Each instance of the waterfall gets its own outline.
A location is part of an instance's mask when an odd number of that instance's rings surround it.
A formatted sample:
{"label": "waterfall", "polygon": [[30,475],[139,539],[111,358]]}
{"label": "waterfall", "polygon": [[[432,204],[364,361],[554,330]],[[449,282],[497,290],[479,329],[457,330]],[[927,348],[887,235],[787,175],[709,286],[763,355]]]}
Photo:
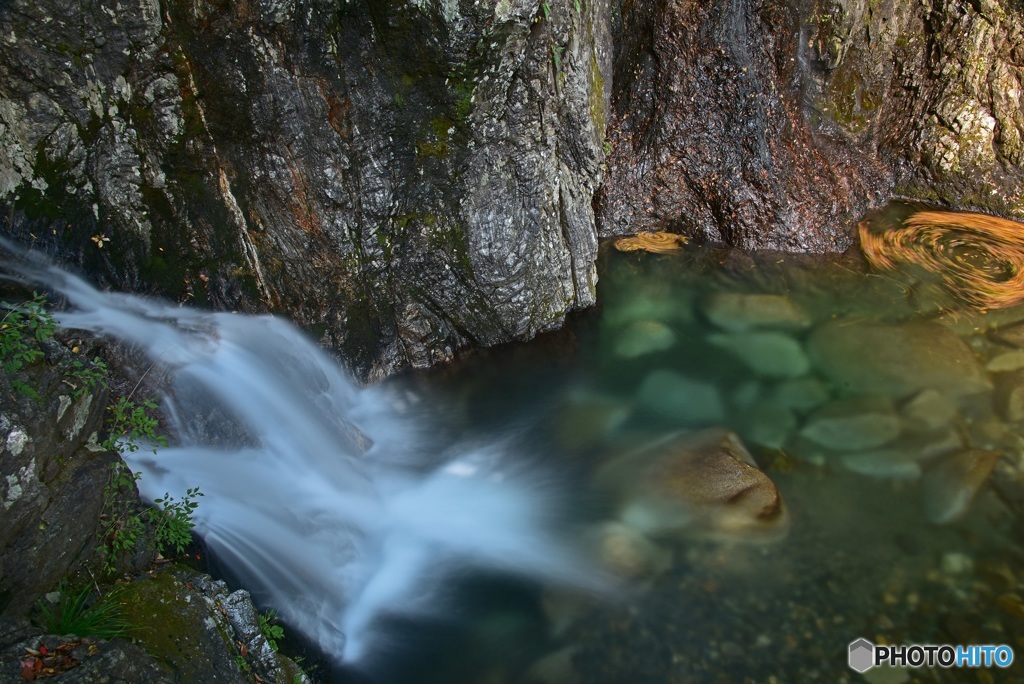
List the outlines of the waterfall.
{"label": "waterfall", "polygon": [[204,312],[134,295],[98,291],[82,279],[22,254],[3,263],[9,278],[41,284],[66,298],[68,310],[52,312],[62,327],[86,330],[139,348],[161,371],[161,403],[173,429],[173,447],[122,454],[129,466],[140,475],[139,490],[150,501],[167,493],[181,499],[187,488],[198,486],[204,494],[194,515],[195,529],[226,568],[260,599],[340,662],[358,663],[386,641],[380,618],[389,616],[438,617],[445,613],[445,585],[468,568],[504,572],[595,591],[605,582],[564,534],[551,525],[556,493],[544,475],[516,465],[516,456],[497,444],[442,458],[426,445],[428,429],[414,414],[398,412],[389,393],[377,387],[359,388],[334,361],[291,324],[277,317]]}

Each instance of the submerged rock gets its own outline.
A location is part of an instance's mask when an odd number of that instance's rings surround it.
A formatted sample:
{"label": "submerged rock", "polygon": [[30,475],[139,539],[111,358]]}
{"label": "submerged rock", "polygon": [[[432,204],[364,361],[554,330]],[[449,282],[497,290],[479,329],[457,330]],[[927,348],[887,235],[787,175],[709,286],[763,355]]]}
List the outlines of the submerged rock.
{"label": "submerged rock", "polygon": [[898,398],[929,388],[936,389],[953,397],[988,391],[992,386],[971,350],[956,333],[943,326],[927,322],[891,324],[849,320],[835,320],[818,327],[809,339],[808,347],[811,358],[824,375],[847,391],[869,394],[883,394]]}
{"label": "submerged rock", "polygon": [[801,346],[796,340],[783,333],[770,331],[768,332],[721,333],[709,335],[707,339],[712,344],[733,353],[757,375],[767,378],[793,378],[806,375],[810,368],[810,363]]}
{"label": "submerged rock", "polygon": [[644,320],[634,322],[617,334],[614,344],[614,351],[617,356],[628,359],[635,358],[649,354],[666,350],[675,345],[677,340],[675,332],[665,324],[654,320]]}
{"label": "submerged rock", "polygon": [[969,449],[944,458],[926,471],[922,482],[925,514],[929,521],[938,524],[942,524],[954,521],[966,513],[971,503],[992,472],[1000,457],[999,452],[977,449]]}
{"label": "submerged rock", "polygon": [[1024,371],[1013,371],[1015,372],[1000,373],[996,379],[996,386],[993,395],[993,403],[994,407],[1001,417],[1008,422],[1013,423],[1024,420]]}
{"label": "submerged rock", "polygon": [[781,496],[772,480],[759,469],[738,436],[725,430],[714,429],[688,435],[671,435],[648,446],[614,459],[599,470],[596,481],[600,487],[613,493],[618,505],[619,518],[629,527],[654,537],[674,537],[694,535],[725,539],[766,540],[778,538],[788,531],[789,517]]}
{"label": "submerged rock", "polygon": [[902,430],[902,424],[891,403],[883,397],[854,397],[831,401],[810,415],[801,432],[803,436],[824,447],[841,451],[852,450],[856,451],[881,446],[895,439]]}
{"label": "submerged rock", "polygon": [[[1024,348],[1024,323],[1014,323],[999,327],[990,331],[991,338],[998,342],[1017,348]],[[1024,309],[1024,307],[1019,308]]]}
{"label": "submerged rock", "polygon": [[841,457],[841,462],[846,469],[859,474],[874,477],[888,479],[916,479],[922,476],[922,469],[920,463],[909,457],[906,452],[894,449],[885,449],[852,454],[848,454]]}
{"label": "submerged rock", "polygon": [[900,407],[900,414],[907,428],[913,430],[932,430],[948,424],[957,414],[958,410],[955,404],[944,394],[934,389],[929,388],[916,395]]}
{"label": "submerged rock", "polygon": [[761,401],[754,405],[748,416],[748,426],[745,434],[751,442],[770,449],[779,449],[785,444],[797,425],[797,420],[792,411],[784,406],[772,401]]}
{"label": "submerged rock", "polygon": [[595,444],[605,439],[628,419],[634,409],[630,403],[600,394],[580,391],[571,393],[566,397],[557,413],[556,433],[562,444],[571,447],[583,447]]}
{"label": "submerged rock", "polygon": [[704,314],[713,324],[729,332],[742,332],[757,328],[778,328],[796,330],[807,328],[811,323],[811,318],[805,309],[786,296],[773,294],[751,294],[732,292],[718,292],[709,296],[702,302],[701,309]]}
{"label": "submerged rock", "polygon": [[718,390],[714,385],[690,379],[673,370],[661,369],[652,372],[646,377],[638,390],[637,401],[640,405],[667,419],[682,425],[707,425],[717,423],[724,419],[725,411],[722,399]]}
{"label": "submerged rock", "polygon": [[824,382],[816,377],[801,377],[780,382],[775,388],[772,394],[772,399],[775,403],[798,412],[803,413],[815,409],[828,401],[830,397],[830,391]]}
{"label": "submerged rock", "polygon": [[692,290],[680,290],[665,282],[649,283],[630,283],[630,287],[609,292],[603,306],[601,325],[611,328],[615,328],[639,321],[652,320],[669,323],[674,322],[691,323],[695,318],[693,303],[695,296]]}
{"label": "submerged rock", "polygon": [[986,365],[986,370],[995,373],[1013,371],[1024,369],[1024,350],[1013,350],[1015,351],[1004,352],[994,356],[990,359]]}
{"label": "submerged rock", "polygon": [[581,681],[573,666],[573,661],[579,650],[577,646],[567,646],[547,654],[533,663],[520,680],[521,684],[577,684]]}
{"label": "submerged rock", "polygon": [[668,569],[671,564],[671,553],[665,549],[660,548],[637,529],[618,521],[611,521],[603,524],[591,533],[598,556],[606,567],[616,576],[629,580],[639,580],[653,578]]}
{"label": "submerged rock", "polygon": [[905,433],[897,439],[878,449],[870,449],[858,452],[845,454],[840,458],[844,466],[851,471],[876,477],[896,479],[913,479],[921,476],[923,469],[929,462],[964,449],[964,440],[956,429],[947,426],[930,432],[918,433]]}

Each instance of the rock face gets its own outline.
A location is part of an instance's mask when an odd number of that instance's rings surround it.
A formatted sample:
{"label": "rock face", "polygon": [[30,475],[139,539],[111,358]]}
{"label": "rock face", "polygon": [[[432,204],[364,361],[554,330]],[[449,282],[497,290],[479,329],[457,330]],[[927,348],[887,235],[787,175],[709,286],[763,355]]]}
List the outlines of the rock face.
{"label": "rock face", "polygon": [[[337,350],[363,379],[447,359],[458,346],[522,339],[559,325],[569,311],[594,303],[596,236],[665,228],[735,245],[800,251],[841,250],[851,243],[850,221],[894,194],[1018,215],[1024,128],[1019,96],[1022,35],[1019,6],[1007,0],[938,0],[927,4],[877,0],[663,2],[495,0],[266,0],[232,3],[215,0],[92,0],[85,2],[6,0],[0,8],[0,231],[78,265],[114,286],[222,308],[285,313]],[[607,149],[611,152],[597,217],[592,207]]]}
{"label": "rock face", "polygon": [[629,3],[623,11],[621,48],[616,58],[608,176],[601,198],[601,230],[606,234],[656,229],[677,231],[743,247],[765,247],[794,251],[836,250],[850,244],[842,224],[872,202],[882,200],[887,182],[885,170],[871,159],[820,134],[804,115],[802,107],[809,60],[800,11],[790,4],[773,0]]}
{"label": "rock face", "polygon": [[[104,491],[115,456],[110,452],[94,451],[86,447],[87,439],[102,427],[106,390],[73,398],[70,387],[63,383],[59,373],[38,364],[23,375],[40,396],[38,401],[12,389],[7,374],[0,374],[0,545],[0,620],[22,616],[42,592],[52,590],[63,576],[87,561],[98,543]],[[59,345],[53,344],[51,358],[60,352]]]}
{"label": "rock face", "polygon": [[403,365],[428,366],[467,342],[489,345],[559,326],[568,311],[594,303],[596,235],[591,199],[599,179],[610,78],[609,3],[398,1],[387,2],[300,0],[232,4],[194,0],[67,3],[14,0],[0,4],[0,19],[6,29],[0,48],[0,200],[7,204],[4,232],[76,262],[114,285],[225,308],[284,311],[342,353],[362,377],[376,377]]}
{"label": "rock face", "polygon": [[1004,0],[904,3],[893,0],[826,0],[810,4],[771,0],[716,1],[709,3],[630,2],[623,11],[609,138],[612,148],[600,212],[603,235],[666,228],[739,246],[812,251],[842,249],[852,242],[843,225],[893,194],[964,208],[971,206],[1020,217],[1020,189],[1024,119],[1020,108],[1021,52],[1024,47],[1020,5]]}

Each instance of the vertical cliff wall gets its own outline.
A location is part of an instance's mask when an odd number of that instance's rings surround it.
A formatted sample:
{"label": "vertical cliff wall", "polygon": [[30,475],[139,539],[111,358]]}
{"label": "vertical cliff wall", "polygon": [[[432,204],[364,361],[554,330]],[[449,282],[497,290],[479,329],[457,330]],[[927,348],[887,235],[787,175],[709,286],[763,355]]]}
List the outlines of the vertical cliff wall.
{"label": "vertical cliff wall", "polygon": [[600,205],[601,230],[607,235],[664,228],[740,246],[803,251],[843,250],[852,243],[849,227],[863,212],[895,196],[1024,217],[1021,201],[1022,73],[1021,6],[1009,0],[928,0],[910,3],[891,0],[715,0],[711,2],[624,2],[609,137],[612,148]]}
{"label": "vertical cliff wall", "polygon": [[559,325],[568,311],[594,303],[596,232],[591,200],[600,176],[611,63],[608,0],[582,2],[386,0],[132,0],[79,2],[10,0],[0,13],[0,199],[7,233],[82,266],[114,285],[214,306],[286,313],[340,351],[362,377],[377,377],[403,365],[423,366],[448,357],[457,346],[524,338]]}

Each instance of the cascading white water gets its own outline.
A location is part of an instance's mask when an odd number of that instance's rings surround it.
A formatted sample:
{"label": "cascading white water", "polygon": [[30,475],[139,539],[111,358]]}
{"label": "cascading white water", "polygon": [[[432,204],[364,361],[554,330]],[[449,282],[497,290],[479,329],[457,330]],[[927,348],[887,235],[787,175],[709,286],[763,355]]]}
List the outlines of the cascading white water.
{"label": "cascading white water", "polygon": [[[421,447],[415,417],[398,415],[384,391],[356,386],[337,365],[293,326],[275,317],[201,312],[131,295],[99,292],[79,278],[29,259],[6,265],[7,270],[59,292],[68,300],[69,310],[54,313],[61,326],[92,331],[139,347],[171,378],[161,399],[175,430],[175,447],[123,454],[130,467],[141,474],[140,491],[149,501],[166,493],[179,498],[196,485],[205,493],[194,516],[197,531],[226,566],[292,624],[340,661],[355,662],[370,653],[380,635],[374,629],[375,619],[388,614],[441,616],[445,608],[441,590],[453,571],[469,567],[510,572],[591,590],[605,586],[593,563],[584,563],[571,542],[550,532],[551,491],[537,478],[510,471],[508,455],[496,446],[472,451],[440,463]],[[196,429],[195,421],[215,411],[227,414],[233,429],[211,436],[208,428]],[[372,446],[362,449],[361,436]]]}

